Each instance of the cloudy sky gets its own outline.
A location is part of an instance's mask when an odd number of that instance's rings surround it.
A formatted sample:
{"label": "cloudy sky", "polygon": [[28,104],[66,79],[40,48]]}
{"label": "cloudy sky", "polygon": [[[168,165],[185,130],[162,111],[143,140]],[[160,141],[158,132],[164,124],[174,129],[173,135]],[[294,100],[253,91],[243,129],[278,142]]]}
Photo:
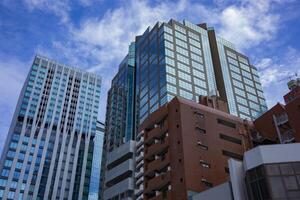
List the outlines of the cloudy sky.
{"label": "cloudy sky", "polygon": [[103,120],[105,114],[106,94],[113,76],[117,70],[118,64],[126,54],[129,43],[134,40],[134,36],[142,33],[149,26],[153,25],[158,21],[167,21],[171,18],[181,21],[186,19],[194,23],[207,22],[209,26],[214,26],[219,35],[236,44],[239,50],[249,56],[252,63],[259,68],[260,73],[268,105],[272,106],[275,102],[282,101],[282,96],[287,90],[286,83],[287,77],[296,72],[300,73],[300,42],[299,38],[300,32],[300,1],[295,0],[178,0],[48,0],[0,0],[0,150],[1,150],[10,124],[20,90],[31,65],[33,58],[36,53],[44,55],[64,63],[82,68],[99,74],[103,76],[102,98],[99,118]]}

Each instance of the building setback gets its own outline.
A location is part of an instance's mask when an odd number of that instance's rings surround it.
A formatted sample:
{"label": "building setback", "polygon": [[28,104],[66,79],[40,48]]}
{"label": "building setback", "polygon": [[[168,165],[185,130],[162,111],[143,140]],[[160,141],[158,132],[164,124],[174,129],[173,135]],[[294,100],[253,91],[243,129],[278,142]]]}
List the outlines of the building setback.
{"label": "building setback", "polygon": [[93,143],[96,132],[96,127],[100,94],[101,78],[95,74],[90,73],[71,67],[66,66],[57,62],[41,56],[36,56],[23,87],[18,102],[9,131],[1,158],[0,170],[1,174],[0,179],[0,196],[2,200],[11,199],[88,199],[93,153]]}
{"label": "building setback", "polygon": [[[201,98],[201,103],[205,105],[181,98],[175,97],[172,101],[167,104],[153,113],[142,123],[138,137],[143,139],[143,164],[142,172],[143,176],[137,176],[137,199],[170,199],[174,200],[178,199],[182,200],[190,198],[194,194],[201,192],[207,189],[225,182],[229,176],[228,166],[227,162],[230,157],[239,160],[243,160],[243,153],[249,149],[251,145],[249,134],[253,127],[252,123],[229,114],[225,112],[227,109],[227,104],[218,98]],[[138,166],[140,162],[139,157],[137,153],[136,161]],[[140,144],[138,139],[137,144],[137,150]]]}

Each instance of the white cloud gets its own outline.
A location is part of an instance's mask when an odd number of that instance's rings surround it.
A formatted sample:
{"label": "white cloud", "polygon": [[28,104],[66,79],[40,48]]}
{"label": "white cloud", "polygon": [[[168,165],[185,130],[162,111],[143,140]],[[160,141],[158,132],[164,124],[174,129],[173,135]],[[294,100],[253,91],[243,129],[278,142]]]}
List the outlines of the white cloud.
{"label": "white cloud", "polygon": [[176,3],[170,3],[163,2],[153,7],[150,6],[148,1],[137,1],[131,0],[116,9],[107,11],[102,18],[91,18],[84,20],[81,24],[80,28],[75,28],[71,31],[74,38],[74,42],[76,42],[80,48],[86,48],[90,50],[90,55],[88,55],[98,59],[99,64],[91,70],[94,71],[106,67],[110,67],[111,62],[117,60],[120,62],[122,58],[126,55],[128,47],[131,41],[134,41],[136,35],[143,33],[148,26],[154,25],[157,21],[164,20],[168,20],[173,16],[175,16],[183,10],[184,10],[186,3],[185,1],[180,1]]}
{"label": "white cloud", "polygon": [[[80,25],[75,27],[70,20],[71,1],[67,0],[56,1],[52,0],[24,0],[28,8],[35,9],[45,10],[53,13],[60,18],[68,30],[66,40],[62,41],[53,41],[53,45],[51,50],[41,47],[39,52],[48,54],[49,56],[67,63],[81,67],[100,74],[105,82],[102,89],[102,103],[106,101],[106,94],[112,78],[117,70],[119,64],[127,53],[130,42],[134,40],[136,35],[143,33],[148,26],[152,26],[158,21],[167,21],[171,18],[178,20],[186,19],[195,23],[207,22],[209,26],[215,26],[217,34],[230,41],[235,44],[238,48],[243,50],[255,47],[265,42],[270,42],[275,38],[280,27],[280,13],[274,13],[273,8],[284,3],[290,2],[292,0],[244,0],[234,1],[214,0],[216,7],[211,7],[199,2],[192,2],[188,0],[170,1],[159,1],[153,5],[150,0],[135,0],[121,1],[118,7],[107,10],[101,18],[96,16],[82,19]],[[282,70],[280,65],[271,58],[265,58],[258,63],[259,67],[262,71],[262,81],[266,88],[284,76],[286,69]],[[85,6],[92,6],[90,0],[81,0],[80,3]],[[105,103],[101,107],[102,112],[105,113]],[[275,65],[274,69],[269,69],[270,65]]]}
{"label": "white cloud", "polygon": [[220,12],[220,16],[219,21],[220,29],[219,34],[223,37],[237,45],[237,47],[243,49],[252,47],[257,45],[265,41],[269,41],[273,39],[276,35],[279,28],[280,18],[280,14],[272,12],[272,7],[271,5],[275,6],[276,1],[270,0],[257,0],[253,1],[248,0],[244,0],[238,5],[233,5],[226,8]]}
{"label": "white cloud", "polygon": [[278,56],[264,58],[256,64],[260,72],[261,80],[265,93],[268,105],[271,106],[278,102],[282,102],[282,96],[288,92],[287,82],[291,79],[295,78],[295,74],[300,74],[300,52],[292,47],[288,47],[286,50],[286,53]]}
{"label": "white cloud", "polygon": [[58,17],[59,17],[62,23],[67,24],[69,21],[69,17],[70,5],[68,0],[24,0],[24,3],[29,10],[33,10],[36,9],[48,12],[53,13]]}

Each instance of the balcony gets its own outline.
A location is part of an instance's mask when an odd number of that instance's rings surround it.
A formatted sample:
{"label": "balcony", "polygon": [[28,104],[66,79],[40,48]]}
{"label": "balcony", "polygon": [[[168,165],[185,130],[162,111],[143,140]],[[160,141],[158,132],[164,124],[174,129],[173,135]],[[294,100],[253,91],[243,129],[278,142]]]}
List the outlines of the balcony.
{"label": "balcony", "polygon": [[161,191],[157,196],[147,199],[150,200],[172,200],[171,195],[171,191],[169,189],[164,195]]}
{"label": "balcony", "polygon": [[128,190],[134,190],[134,180],[132,178],[128,178],[124,180],[111,187],[104,190],[104,199],[109,199],[115,196],[115,194],[117,194],[125,192]]}
{"label": "balcony", "polygon": [[289,143],[293,141],[294,139],[295,141],[294,135],[294,131],[293,130],[289,130],[285,132],[281,135],[282,139],[282,143]]}
{"label": "balcony", "polygon": [[163,142],[160,141],[148,147],[146,152],[145,154],[145,158],[147,158],[162,152],[162,151],[166,150],[169,146],[169,139],[167,136]]}
{"label": "balcony", "polygon": [[138,149],[143,143],[144,141],[143,135],[137,142],[137,145],[136,145]]}
{"label": "balcony", "polygon": [[159,126],[153,129],[147,133],[146,134],[145,141],[144,143],[146,144],[151,143],[151,140],[156,139],[158,139],[162,137],[164,133],[168,131],[168,125],[167,123],[163,123],[165,124],[161,127]]}
{"label": "balcony", "polygon": [[286,113],[279,116],[276,116],[276,121],[278,126],[279,126],[286,123],[287,121],[288,123],[288,116]]}
{"label": "balcony", "polygon": [[136,170],[135,174],[135,178],[138,179],[142,176],[143,176],[144,172],[144,171],[140,169],[139,171]]}
{"label": "balcony", "polygon": [[137,157],[136,155],[136,159],[135,159],[137,164],[139,162],[144,158],[144,152],[140,152],[138,155]]}
{"label": "balcony", "polygon": [[171,182],[171,173],[169,170],[168,172],[155,177],[147,181],[146,184],[145,193],[151,192],[157,190],[158,190],[167,185]]}
{"label": "balcony", "polygon": [[145,171],[145,175],[152,173],[150,172],[158,171],[162,169],[167,166],[170,162],[170,157],[168,152],[165,156],[165,158],[163,160],[161,159],[160,158],[153,161],[146,165]]}
{"label": "balcony", "polygon": [[140,179],[136,180],[136,183],[134,183],[138,186],[143,183],[144,179],[142,176]]}

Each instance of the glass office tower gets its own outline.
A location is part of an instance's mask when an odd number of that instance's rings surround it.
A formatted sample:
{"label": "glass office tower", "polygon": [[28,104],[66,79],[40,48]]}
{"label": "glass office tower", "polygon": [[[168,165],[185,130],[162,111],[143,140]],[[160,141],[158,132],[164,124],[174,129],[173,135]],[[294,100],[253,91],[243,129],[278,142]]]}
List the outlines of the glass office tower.
{"label": "glass office tower", "polygon": [[41,56],[36,56],[21,92],[1,158],[0,171],[0,196],[2,200],[11,199],[86,199],[88,198],[91,175],[93,152],[93,144],[96,131],[96,127],[100,94],[101,78],[94,74],[90,73],[71,67],[59,63]]}
{"label": "glass office tower", "polygon": [[[221,38],[210,33],[205,24],[197,25],[191,23],[185,20],[181,23],[171,19],[168,23],[162,23],[158,22],[153,28],[149,28],[140,36],[136,36],[136,70],[137,126],[151,113],[161,106],[168,102],[175,96],[180,96],[197,102],[199,95],[219,95],[228,102],[230,113],[245,118],[253,119],[266,109],[265,102],[256,68],[250,65],[248,58],[237,52],[230,43]],[[235,82],[237,75],[229,72],[229,61],[235,53],[239,74],[243,77],[242,82],[243,86],[235,87],[240,90],[235,90],[229,82]],[[217,65],[215,60],[219,60],[222,64]],[[217,45],[213,45],[213,40],[217,40]],[[237,81],[236,85],[240,84]]]}
{"label": "glass office tower", "polygon": [[[120,163],[110,163],[113,157],[114,162],[119,155],[127,154],[123,149],[130,151],[134,143],[129,142],[134,139],[135,103],[135,43],[131,43],[129,47],[129,52],[119,66],[118,71],[112,81],[110,90],[108,92],[106,115],[106,124],[101,171],[101,184],[102,198],[105,199],[113,193],[109,191],[114,190],[123,193],[118,188],[118,184],[128,178],[128,173],[122,174],[123,170],[132,170],[133,166],[132,165],[124,167],[122,165],[130,159],[132,160],[132,157],[128,157],[118,161]],[[127,190],[124,184],[122,189]],[[129,146],[124,147],[124,143]]]}
{"label": "glass office tower", "polygon": [[257,68],[250,64],[248,57],[238,52],[233,44],[216,35],[214,29],[210,28],[208,30],[209,35],[214,67],[216,74],[216,79],[218,90],[220,92],[220,96],[228,102],[228,106],[231,114],[247,119],[255,119],[268,109],[267,108],[263,92],[258,73]]}
{"label": "glass office tower", "polygon": [[118,72],[112,80],[111,87],[108,93],[107,105],[106,120],[107,131],[106,136],[106,146],[108,151],[112,151],[113,149],[130,140],[134,138],[133,132],[134,110],[134,97],[134,84],[135,68],[134,70],[135,45],[133,42],[129,47],[129,53],[123,60],[119,66]]}

